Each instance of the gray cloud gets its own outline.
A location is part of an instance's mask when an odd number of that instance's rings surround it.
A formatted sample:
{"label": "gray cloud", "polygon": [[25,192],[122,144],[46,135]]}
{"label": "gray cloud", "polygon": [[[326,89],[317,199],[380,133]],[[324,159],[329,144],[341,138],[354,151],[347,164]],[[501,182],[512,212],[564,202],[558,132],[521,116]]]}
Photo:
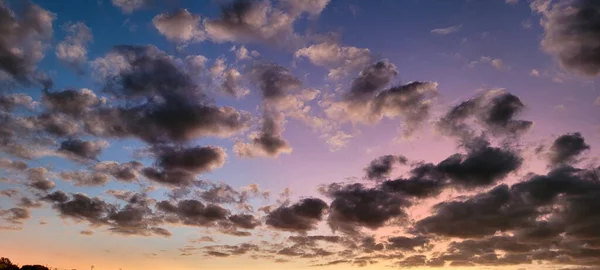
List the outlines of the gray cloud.
{"label": "gray cloud", "polygon": [[471,140],[476,136],[475,130],[468,125],[466,121],[470,119],[476,119],[479,124],[488,131],[495,135],[509,135],[513,136],[518,135],[530,129],[534,122],[523,120],[519,120],[513,119],[524,110],[525,104],[515,95],[499,90],[492,90],[474,98],[463,102],[451,108],[441,120],[437,124],[440,131],[445,134],[458,137],[466,141]]}
{"label": "gray cloud", "polygon": [[580,133],[569,133],[560,136],[556,138],[550,147],[548,155],[548,160],[551,165],[567,164],[576,162],[578,157],[585,151],[590,149],[590,146],[586,144],[584,139]]}
{"label": "gray cloud", "polygon": [[45,84],[47,79],[40,74],[36,74],[36,69],[37,65],[45,56],[44,52],[48,45],[47,43],[53,34],[53,23],[55,15],[37,5],[27,2],[22,14],[17,17],[15,13],[7,7],[4,3],[0,4],[0,24],[10,26],[2,29],[0,41],[0,70],[3,76],[11,78],[23,83],[28,83],[36,81]]}
{"label": "gray cloud", "polygon": [[333,230],[338,230],[350,234],[358,234],[362,226],[370,229],[377,229],[391,222],[402,222],[407,216],[405,209],[411,205],[410,201],[400,194],[387,192],[376,188],[367,188],[360,184],[351,184],[347,185],[337,184],[331,184],[325,189],[326,194],[333,199],[330,205],[330,212],[328,218],[328,223]]}
{"label": "gray cloud", "polygon": [[366,173],[366,178],[372,180],[381,180],[389,177],[395,164],[406,164],[407,160],[406,157],[399,155],[400,156],[390,155],[385,155],[375,159],[364,169]]}
{"label": "gray cloud", "polygon": [[77,161],[86,162],[90,161],[97,160],[99,155],[102,153],[103,149],[107,147],[108,143],[104,141],[85,141],[77,139],[69,139],[62,142],[58,150],[58,152],[65,154],[68,157],[72,159]]}
{"label": "gray cloud", "polygon": [[186,9],[178,9],[171,12],[166,12],[155,16],[152,21],[153,24],[160,34],[164,35],[168,40],[179,43],[196,42],[203,41],[205,35],[200,16],[192,14]]}
{"label": "gray cloud", "polygon": [[83,69],[87,59],[87,50],[88,45],[93,39],[91,29],[82,22],[78,22],[76,23],[68,23],[63,27],[67,34],[64,40],[56,45],[55,53],[57,58],[65,64],[83,74]]}
{"label": "gray cloud", "polygon": [[[542,15],[541,25],[544,27],[544,37],[541,43],[543,49],[554,56],[565,69],[583,74],[592,76],[600,73],[600,63],[597,51],[599,50],[598,29],[600,22],[598,15],[600,12],[600,5],[597,1],[591,0],[578,0],[574,1],[563,1],[555,2],[549,9],[537,9]],[[548,1],[547,5],[553,2]]]}
{"label": "gray cloud", "polygon": [[267,215],[266,224],[276,229],[286,231],[302,233],[315,229],[318,222],[321,221],[327,208],[327,204],[322,200],[315,198],[307,198],[291,205],[284,205],[277,208],[272,211]]}

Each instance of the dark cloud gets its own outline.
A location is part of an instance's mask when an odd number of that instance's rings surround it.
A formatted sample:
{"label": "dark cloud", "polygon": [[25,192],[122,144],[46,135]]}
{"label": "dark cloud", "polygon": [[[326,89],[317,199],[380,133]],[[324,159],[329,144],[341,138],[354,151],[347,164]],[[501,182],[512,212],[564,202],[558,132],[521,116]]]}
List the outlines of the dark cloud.
{"label": "dark cloud", "polygon": [[248,127],[250,119],[249,113],[238,111],[231,107],[217,107],[205,95],[200,86],[185,67],[177,63],[176,59],[153,46],[132,46],[122,45],[116,47],[103,58],[99,58],[93,61],[91,65],[105,82],[105,90],[123,99],[137,101],[138,106],[118,107],[108,107],[96,110],[93,114],[87,116],[84,122],[87,130],[94,135],[117,137],[135,136],[149,143],[184,142],[197,138],[207,136],[226,137],[242,131]]}
{"label": "dark cloud", "polygon": [[65,114],[75,118],[82,117],[86,112],[94,107],[103,103],[102,99],[97,97],[95,93],[89,89],[84,88],[79,90],[66,90],[58,92],[52,92],[45,90],[42,98],[42,102],[47,109]]}
{"label": "dark cloud", "polygon": [[160,146],[152,149],[153,153],[156,158],[155,166],[142,169],[142,174],[149,179],[165,185],[177,187],[185,187],[193,184],[195,180],[195,176],[199,174],[212,171],[213,169],[221,167],[225,161],[226,154],[223,148],[210,146],[204,147],[174,147]]}
{"label": "dark cloud", "polygon": [[474,119],[483,127],[488,131],[495,135],[500,135],[504,134],[513,135],[518,135],[528,130],[533,124],[533,122],[524,120],[515,120],[514,118],[522,112],[525,106],[519,98],[512,94],[497,90],[493,90],[469,100],[463,102],[451,108],[441,120],[437,124],[440,131],[445,134],[459,137],[467,141],[477,136],[472,128],[468,125],[468,119]]}
{"label": "dark cloud", "polygon": [[414,229],[415,232],[434,234],[442,236],[467,238],[474,237],[481,237],[507,231],[530,226],[534,223],[538,213],[537,209],[531,205],[521,202],[521,197],[511,193],[509,187],[505,185],[500,185],[487,192],[478,194],[465,200],[456,200],[443,202],[436,204],[433,208],[433,214],[417,222]]}
{"label": "dark cloud", "polygon": [[266,224],[276,229],[286,231],[302,233],[315,229],[318,222],[321,221],[327,208],[327,204],[322,200],[315,198],[307,198],[291,205],[283,205],[268,213],[266,220]]}
{"label": "dark cloud", "polygon": [[389,244],[385,247],[388,249],[397,249],[405,251],[412,251],[418,248],[424,248],[431,242],[428,238],[421,236],[413,237],[397,236],[395,237],[389,237],[387,240]]}
{"label": "dark cloud", "polygon": [[360,72],[357,78],[355,78],[352,82],[351,88],[347,95],[347,99],[363,102],[370,100],[383,88],[391,82],[393,78],[395,78],[398,73],[396,66],[386,61],[380,61],[367,67]]}
{"label": "dark cloud", "polygon": [[387,191],[392,192],[398,192],[404,195],[419,198],[423,198],[432,197],[440,194],[444,188],[452,187],[462,189],[471,189],[489,186],[502,180],[509,174],[515,171],[521,167],[523,160],[514,150],[506,147],[502,148],[490,146],[489,142],[481,138],[477,138],[468,145],[466,154],[458,153],[450,156],[437,164],[427,163],[416,164],[410,172],[410,176],[406,178],[400,178],[393,180],[389,180],[382,182],[382,188]]}
{"label": "dark cloud", "polygon": [[541,23],[544,29],[544,37],[541,43],[544,50],[554,56],[565,69],[583,74],[592,76],[597,75],[600,71],[598,36],[600,24],[598,17],[600,13],[600,5],[597,1],[591,0],[578,0],[574,1],[554,2],[553,7],[546,10],[538,10],[543,16]]}
{"label": "dark cloud", "polygon": [[91,198],[81,193],[75,194],[71,194],[71,198],[61,191],[57,191],[44,197],[42,199],[53,203],[53,208],[56,209],[63,218],[69,218],[78,221],[87,221],[92,227],[104,226],[108,227],[108,231],[116,234],[148,236],[153,235],[170,237],[170,232],[163,228],[157,227],[165,222],[150,207],[154,200],[148,198],[145,194],[137,193],[130,196],[125,205],[121,205],[108,203],[97,197]]}
{"label": "dark cloud", "polygon": [[230,221],[236,226],[240,228],[247,229],[253,229],[258,226],[260,225],[260,223],[253,215],[243,214],[236,214],[228,217],[229,222]]}
{"label": "dark cloud", "polygon": [[590,146],[586,144],[584,139],[580,133],[569,133],[557,137],[551,146],[548,155],[548,160],[551,165],[568,164],[576,162],[578,157],[585,151],[590,149]]}
{"label": "dark cloud", "polygon": [[35,74],[38,62],[44,58],[44,52],[53,34],[53,22],[55,18],[55,14],[43,9],[39,6],[26,1],[21,14],[17,14],[8,8],[4,3],[0,3],[0,24],[5,26],[0,31],[0,70],[3,76],[14,79],[23,83],[28,83],[41,80],[40,74]]}
{"label": "dark cloud", "polygon": [[223,148],[210,146],[203,147],[196,146],[198,147],[184,148],[161,147],[154,149],[156,160],[156,166],[168,171],[184,171],[197,174],[200,173],[207,172],[220,167],[225,163],[226,154]]}
{"label": "dark cloud", "polygon": [[84,220],[96,225],[107,224],[107,214],[110,212],[115,210],[113,205],[107,203],[98,198],[90,198],[83,194],[72,194],[72,198],[69,200],[61,202],[57,202],[54,206],[61,215],[62,216],[72,218],[76,220],[84,221]]}
{"label": "dark cloud", "polygon": [[518,154],[514,153],[511,149],[491,147],[487,141],[479,140],[475,145],[470,146],[466,155],[460,154],[453,155],[441,162],[437,166],[437,170],[451,180],[453,184],[460,187],[469,188],[484,186],[488,186],[502,179],[510,173],[518,169],[522,165],[523,160]]}
{"label": "dark cloud", "polygon": [[67,194],[62,191],[59,190],[46,195],[43,198],[42,196],[42,200],[54,203],[63,203],[69,200],[69,198]]}
{"label": "dark cloud", "polygon": [[332,184],[327,187],[326,194],[334,200],[330,205],[330,213],[328,219],[328,223],[333,230],[339,230],[346,233],[353,234],[358,233],[361,227],[365,227],[371,229],[377,229],[393,221],[398,222],[403,220],[408,216],[404,209],[411,205],[410,201],[401,194],[387,192],[377,188],[367,188],[360,184],[352,184],[348,185],[336,184]]}
{"label": "dark cloud", "polygon": [[64,154],[68,157],[74,160],[83,162],[87,162],[97,160],[99,155],[102,153],[103,149],[108,146],[108,142],[104,141],[85,141],[77,139],[69,139],[62,142],[58,150],[59,152]]}
{"label": "dark cloud", "polygon": [[419,164],[410,171],[411,176],[407,178],[400,178],[393,180],[389,180],[382,182],[382,189],[391,192],[399,192],[408,196],[419,198],[424,198],[433,197],[439,195],[448,184],[445,178],[438,170],[436,165],[429,163],[425,163],[423,164]]}
{"label": "dark cloud", "polygon": [[211,204],[205,205],[199,201],[195,200],[181,200],[176,204],[166,201],[157,202],[157,209],[169,215],[166,220],[177,223],[193,226],[209,227],[215,225],[215,222],[225,220],[229,214],[229,211],[217,205]]}
{"label": "dark cloud", "polygon": [[364,169],[366,173],[366,178],[372,180],[381,180],[389,177],[392,171],[393,167],[396,163],[401,164],[406,164],[407,160],[404,156],[385,155],[373,160],[368,166]]}
{"label": "dark cloud", "polygon": [[62,114],[45,112],[38,115],[26,118],[33,126],[33,130],[28,130],[35,136],[35,131],[39,132],[46,133],[52,136],[65,137],[74,136],[81,132],[81,128],[78,122],[73,119]]}

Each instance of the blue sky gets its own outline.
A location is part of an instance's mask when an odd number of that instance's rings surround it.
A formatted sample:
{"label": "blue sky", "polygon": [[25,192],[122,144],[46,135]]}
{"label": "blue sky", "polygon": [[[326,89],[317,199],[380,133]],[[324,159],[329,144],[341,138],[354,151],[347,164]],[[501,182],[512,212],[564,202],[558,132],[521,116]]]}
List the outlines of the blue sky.
{"label": "blue sky", "polygon": [[[600,65],[595,53],[600,42],[599,22],[600,6],[591,0],[398,1],[286,0],[228,1],[157,0],[37,1],[0,1],[0,19],[12,26],[0,30],[0,76],[4,87],[0,92],[0,115],[5,122],[0,132],[0,235],[15,246],[0,246],[0,253],[20,263],[49,264],[60,268],[137,269],[196,269],[201,261],[205,269],[298,269],[312,265],[334,270],[357,265],[368,269],[485,266],[500,269],[541,269],[600,265],[598,256],[584,257],[585,252],[597,252],[598,235],[585,229],[599,224],[597,214],[586,214],[586,205],[598,205],[598,159],[600,94],[596,88]],[[527,251],[516,252],[494,242],[527,244]],[[551,229],[544,239],[527,239],[529,231]],[[508,199],[495,208],[485,203],[505,193]],[[43,77],[51,79],[53,85],[45,90]],[[526,214],[512,213],[509,209],[525,209]],[[488,247],[473,253],[476,245]],[[126,170],[132,177],[118,176]]]}

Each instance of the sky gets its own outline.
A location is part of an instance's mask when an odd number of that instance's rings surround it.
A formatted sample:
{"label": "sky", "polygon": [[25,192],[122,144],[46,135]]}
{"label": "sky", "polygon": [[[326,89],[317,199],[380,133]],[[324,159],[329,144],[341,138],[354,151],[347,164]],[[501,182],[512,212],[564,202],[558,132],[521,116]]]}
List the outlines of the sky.
{"label": "sky", "polygon": [[218,0],[204,1],[182,0],[0,0],[0,255],[20,264],[41,264],[63,269],[247,269],[390,269],[600,269],[600,162],[596,146],[600,144],[600,92],[596,88],[600,67],[600,2],[593,0],[492,0],[488,1],[380,0]]}

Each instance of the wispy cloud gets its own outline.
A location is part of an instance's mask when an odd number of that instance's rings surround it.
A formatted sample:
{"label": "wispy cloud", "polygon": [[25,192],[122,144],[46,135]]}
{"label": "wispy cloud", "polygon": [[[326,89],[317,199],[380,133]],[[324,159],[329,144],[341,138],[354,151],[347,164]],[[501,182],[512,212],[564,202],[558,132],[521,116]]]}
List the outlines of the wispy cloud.
{"label": "wispy cloud", "polygon": [[446,35],[460,31],[461,27],[462,29],[462,24],[460,25],[456,25],[444,28],[439,28],[431,30],[431,33],[436,34],[442,35]]}

